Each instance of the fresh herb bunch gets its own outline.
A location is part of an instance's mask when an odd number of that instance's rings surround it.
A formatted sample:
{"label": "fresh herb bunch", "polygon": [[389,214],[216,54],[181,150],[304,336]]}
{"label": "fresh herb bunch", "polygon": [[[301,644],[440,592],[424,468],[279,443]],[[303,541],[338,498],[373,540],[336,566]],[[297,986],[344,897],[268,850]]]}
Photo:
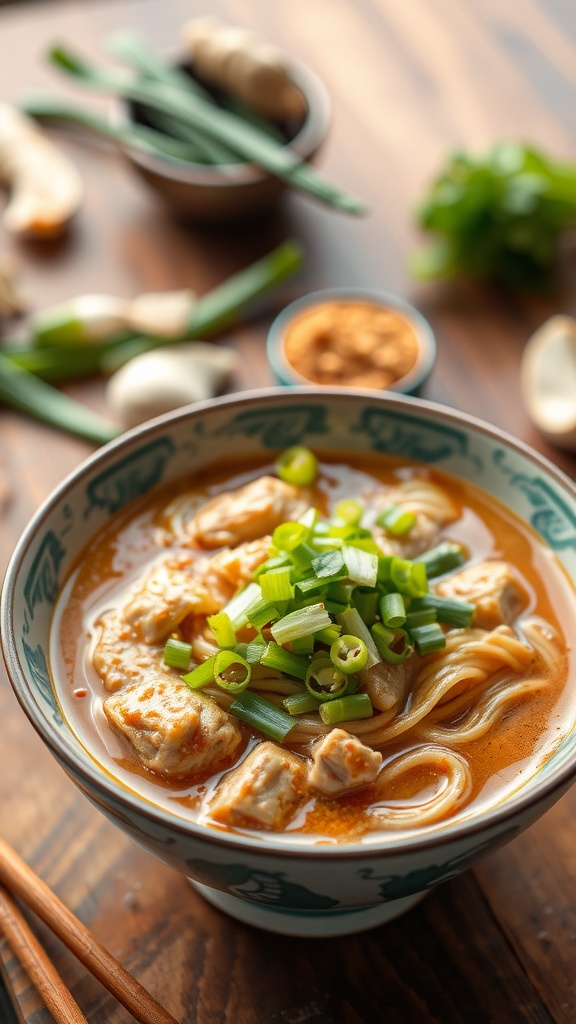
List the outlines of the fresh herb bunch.
{"label": "fresh herb bunch", "polygon": [[519,143],[503,142],[496,145],[482,158],[459,152],[451,156],[444,170],[431,184],[416,212],[416,218],[419,225],[436,236],[435,240],[414,255],[411,270],[422,279],[446,279],[461,275],[492,280],[512,288],[543,289],[551,284],[560,235],[576,223],[576,165],[556,163],[534,148]]}

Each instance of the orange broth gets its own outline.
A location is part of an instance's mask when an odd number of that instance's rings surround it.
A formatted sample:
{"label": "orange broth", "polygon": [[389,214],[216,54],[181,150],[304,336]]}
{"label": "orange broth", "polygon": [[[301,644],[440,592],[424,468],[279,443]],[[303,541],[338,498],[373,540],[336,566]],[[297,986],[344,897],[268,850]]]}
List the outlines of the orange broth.
{"label": "orange broth", "polygon": [[[500,721],[485,736],[462,747],[471,769],[474,791],[458,818],[468,817],[497,802],[520,786],[552,752],[567,732],[574,703],[574,654],[569,640],[576,616],[576,597],[573,587],[550,549],[514,513],[474,486],[442,472],[387,457],[355,457],[354,469],[340,461],[323,459],[312,499],[324,515],[342,498],[358,497],[378,484],[393,485],[412,473],[421,473],[445,489],[462,511],[461,518],[444,529],[442,539],[463,543],[473,561],[500,557],[516,568],[524,582],[530,603],[513,626],[520,626],[523,616],[539,616],[553,627],[566,651],[562,671],[551,677],[547,686],[510,706]],[[54,618],[51,647],[51,668],[62,715],[101,769],[144,799],[182,817],[195,820],[201,800],[214,789],[221,775],[199,781],[168,781],[137,764],[126,740],[113,732],[101,708],[107,693],[89,658],[89,623],[105,608],[112,607],[163,551],[167,554],[165,509],[180,493],[194,494],[199,505],[204,498],[242,485],[264,472],[273,472],[270,466],[251,464],[240,474],[224,464],[135,502],[121,513],[87,545],[60,596]],[[372,796],[371,788],[334,799],[312,795],[285,833],[294,842],[379,841],[391,831],[376,831],[370,821]],[[386,797],[406,802],[430,783],[420,772],[403,778]],[[398,752],[418,743],[407,734],[381,747],[385,763]],[[246,751],[252,747],[256,738],[246,730]]]}

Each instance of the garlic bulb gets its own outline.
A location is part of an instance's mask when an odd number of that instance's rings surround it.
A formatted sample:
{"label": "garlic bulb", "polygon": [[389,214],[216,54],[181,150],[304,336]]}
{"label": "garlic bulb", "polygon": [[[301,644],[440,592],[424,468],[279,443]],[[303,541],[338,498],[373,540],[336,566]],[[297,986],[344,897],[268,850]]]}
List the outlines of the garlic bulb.
{"label": "garlic bulb", "polygon": [[118,370],[108,381],[106,396],[110,412],[120,425],[127,428],[186,405],[212,397],[220,391],[236,367],[237,353],[210,343],[196,342],[185,342],[177,345],[165,346],[135,357]]}

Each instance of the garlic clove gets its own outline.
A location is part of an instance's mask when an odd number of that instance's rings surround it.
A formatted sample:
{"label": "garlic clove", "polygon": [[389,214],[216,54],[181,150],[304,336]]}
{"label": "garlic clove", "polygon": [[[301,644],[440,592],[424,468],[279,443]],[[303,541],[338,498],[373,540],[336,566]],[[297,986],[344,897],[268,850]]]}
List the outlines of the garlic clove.
{"label": "garlic clove", "polygon": [[176,338],[182,337],[186,332],[190,316],[197,300],[196,294],[188,288],[184,290],[158,293],[145,293],[138,296],[129,303],[127,311],[127,323],[130,328],[139,332],[157,337]]}
{"label": "garlic clove", "polygon": [[209,343],[190,342],[156,349],[133,358],[114,374],[108,382],[106,395],[110,412],[123,427],[127,428],[186,405],[211,398],[221,390],[235,368],[237,360],[236,352]]}
{"label": "garlic clove", "polygon": [[531,336],[523,352],[520,371],[520,382],[523,399],[529,417],[545,438],[560,448],[576,450],[576,318],[564,315],[557,315],[552,317]]}

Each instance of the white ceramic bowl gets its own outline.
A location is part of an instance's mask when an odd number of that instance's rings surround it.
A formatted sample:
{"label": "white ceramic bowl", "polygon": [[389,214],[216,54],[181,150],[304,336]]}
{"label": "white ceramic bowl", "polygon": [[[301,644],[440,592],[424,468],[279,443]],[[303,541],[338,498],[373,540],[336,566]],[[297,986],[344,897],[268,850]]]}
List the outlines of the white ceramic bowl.
{"label": "white ceramic bowl", "polygon": [[472,481],[515,510],[552,548],[570,577],[576,581],[576,486],[537,454],[491,427],[455,411],[398,395],[308,388],[247,393],[196,406],[146,424],[98,451],[69,477],[43,505],[22,536],[7,571],[1,610],[2,641],[11,682],[23,709],[59,763],[97,808],[157,857],[188,875],[208,898],[237,917],[269,929],[292,934],[344,934],[379,923],[407,909],[431,887],[468,867],[482,854],[514,837],[548,809],[571,784],[576,774],[576,732],[573,728],[550,758],[512,794],[491,808],[458,822],[444,823],[416,838],[395,838],[369,845],[296,846],[283,836],[262,840],[230,835],[188,822],[137,797],[99,769],[62,720],[52,688],[46,657],[52,609],[58,590],[88,539],[131,500],[209,464],[226,452],[228,457],[267,456],[297,442],[354,459],[355,453],[377,452],[414,458]]}

